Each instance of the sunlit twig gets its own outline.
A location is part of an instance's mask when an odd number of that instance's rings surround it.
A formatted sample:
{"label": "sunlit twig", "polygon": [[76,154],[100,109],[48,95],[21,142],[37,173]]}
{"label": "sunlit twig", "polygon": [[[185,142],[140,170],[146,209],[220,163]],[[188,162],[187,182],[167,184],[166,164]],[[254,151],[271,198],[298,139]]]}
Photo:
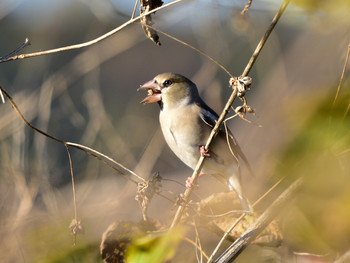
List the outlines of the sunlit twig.
{"label": "sunlit twig", "polygon": [[[288,5],[291,0],[284,0],[283,4],[273,19],[272,22],[262,38],[256,48],[243,73],[241,76],[243,77],[247,76],[256,60],[268,38]],[[234,89],[224,108],[217,121],[216,124],[212,130],[210,135],[204,148],[209,150],[209,149],[212,142],[216,136],[220,128],[236,97],[238,92],[238,88],[234,88]],[[204,160],[205,160],[205,156],[200,156],[199,160],[193,173],[191,178],[193,183],[195,183],[202,168]],[[184,206],[179,206],[172,223],[170,227],[174,227],[181,219],[184,210]],[[183,200],[186,204],[192,192],[191,188],[185,190],[185,192],[183,196]]]}
{"label": "sunlit twig", "polygon": [[[237,225],[246,215],[246,213],[244,213],[238,218],[237,218],[235,222],[228,228],[223,236],[219,242],[216,247],[213,251],[209,259],[208,258],[208,263],[212,262],[213,258],[216,254],[223,243],[231,232]],[[254,207],[257,205],[279,185],[284,179],[284,177],[278,181],[267,191],[257,200],[252,204],[252,207]]]}
{"label": "sunlit twig", "polygon": [[78,44],[43,51],[31,53],[18,55],[9,57],[8,58],[0,59],[0,63],[6,62],[19,59],[23,59],[33,57],[51,54],[70,50],[79,49],[85,47],[90,46],[99,42],[107,38],[121,30],[131,24],[137,21],[141,18],[145,16],[149,15],[155,12],[168,7],[177,3],[184,1],[185,0],[176,0],[174,1],[157,8],[153,9],[150,11],[129,20],[123,24],[110,31],[103,35],[90,41]]}
{"label": "sunlit twig", "polygon": [[346,70],[350,54],[350,45],[349,43],[347,53],[345,61],[342,72],[340,80],[338,86],[337,91],[335,97],[333,101],[333,106],[334,106],[337,99],[339,95],[342,84]]}

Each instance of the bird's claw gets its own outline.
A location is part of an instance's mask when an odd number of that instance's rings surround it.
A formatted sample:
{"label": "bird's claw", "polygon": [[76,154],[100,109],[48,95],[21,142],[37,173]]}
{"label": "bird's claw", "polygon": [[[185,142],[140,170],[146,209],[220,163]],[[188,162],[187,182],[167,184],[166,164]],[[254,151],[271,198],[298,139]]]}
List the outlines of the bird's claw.
{"label": "bird's claw", "polygon": [[200,152],[201,156],[207,157],[210,158],[210,154],[208,149],[204,148],[206,147],[202,145],[201,147],[200,145]]}
{"label": "bird's claw", "polygon": [[[188,177],[185,184],[186,184],[186,188],[188,189],[192,189],[194,187],[192,186],[199,187],[199,186],[198,184],[194,184],[193,182],[193,178],[192,177]],[[205,174],[199,174],[198,177],[201,177]]]}
{"label": "bird's claw", "polygon": [[194,187],[192,186],[196,186],[193,184],[193,180],[192,177],[188,177],[185,184],[186,184],[186,188],[188,189],[192,189]]}

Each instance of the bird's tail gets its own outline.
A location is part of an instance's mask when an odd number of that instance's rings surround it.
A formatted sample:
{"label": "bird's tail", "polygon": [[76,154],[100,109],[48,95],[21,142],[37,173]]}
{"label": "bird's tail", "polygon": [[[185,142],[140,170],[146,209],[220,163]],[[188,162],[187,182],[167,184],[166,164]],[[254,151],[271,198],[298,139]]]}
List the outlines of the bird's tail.
{"label": "bird's tail", "polygon": [[239,176],[235,175],[234,175],[230,177],[228,181],[228,185],[230,190],[234,190],[237,194],[240,200],[242,207],[244,211],[249,213],[253,213],[253,208],[249,201],[245,196],[242,189]]}

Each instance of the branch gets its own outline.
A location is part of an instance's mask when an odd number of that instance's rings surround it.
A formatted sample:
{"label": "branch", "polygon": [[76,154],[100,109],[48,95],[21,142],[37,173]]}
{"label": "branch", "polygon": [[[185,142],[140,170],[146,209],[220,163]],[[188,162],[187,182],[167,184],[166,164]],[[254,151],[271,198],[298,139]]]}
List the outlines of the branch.
{"label": "branch", "polygon": [[[279,19],[285,10],[290,0],[284,0],[283,4],[273,19],[271,24],[264,35],[259,43],[256,48],[241,77],[247,76],[267,40],[272,31],[279,20]],[[234,101],[237,96],[238,91],[235,87],[223,110],[214,128],[213,128],[205,146],[206,149],[209,149],[210,146],[217,134],[221,125],[222,124]],[[195,184],[204,161],[205,157],[201,156],[194,171],[192,175],[192,182]],[[171,225],[171,228],[178,224],[181,219],[185,206],[180,205],[176,213],[173,221]],[[185,204],[187,203],[191,194],[192,190],[191,188],[186,190],[183,196],[183,200]]]}
{"label": "branch", "polygon": [[341,76],[338,86],[337,90],[332,106],[334,106],[337,99],[339,95],[341,87],[343,80],[346,70],[350,54],[350,44],[349,42],[348,47],[347,53]]}
{"label": "branch", "polygon": [[97,38],[90,41],[78,44],[63,47],[44,51],[25,54],[18,55],[14,56],[6,57],[0,59],[0,63],[6,62],[19,59],[23,59],[33,57],[45,55],[71,50],[77,49],[89,46],[97,43],[107,38],[121,30],[127,26],[135,22],[143,17],[144,17],[162,9],[180,2],[185,1],[183,0],[176,0],[160,7],[151,10],[151,11],[143,13],[143,14],[129,20],[120,26],[116,28]]}
{"label": "branch", "polygon": [[[139,183],[138,182],[129,177],[102,159],[98,156],[96,155],[99,155],[105,158],[121,167],[129,172],[131,171],[111,158],[97,151],[85,146],[78,144],[74,143],[66,142],[42,131],[31,124],[26,120],[17,106],[10,95],[0,86],[0,91],[7,97],[10,102],[12,107],[17,113],[23,122],[29,127],[35,131],[55,141],[64,145],[68,149],[68,146],[70,146],[78,149],[92,156],[101,161],[127,179],[135,184]],[[144,179],[133,172],[131,172],[134,175],[139,179],[143,181],[145,181]],[[72,168],[70,155],[69,150],[68,153],[70,161],[71,170],[72,172]]]}
{"label": "branch", "polygon": [[248,0],[248,3],[243,7],[245,8],[241,11],[241,15],[243,15],[247,12],[250,7],[252,3],[252,0]]}
{"label": "branch", "polygon": [[226,263],[231,262],[243,251],[245,247],[257,237],[268,225],[273,219],[276,215],[286,204],[291,198],[303,181],[302,178],[299,178],[282,193],[265,211],[232,245],[214,262],[217,263]]}
{"label": "branch", "polygon": [[31,44],[28,38],[26,38],[24,43],[13,51],[11,52],[7,55],[3,57],[0,57],[0,62],[4,61],[2,60],[6,60],[8,59],[16,54],[24,48],[29,45],[31,45]]}
{"label": "branch", "polygon": [[[235,222],[231,225],[229,229],[227,229],[225,233],[221,239],[212,253],[210,257],[207,262],[209,263],[212,262],[214,257],[218,251],[222,244],[227,238],[230,233],[247,214],[248,213],[244,213],[238,218],[237,218]],[[277,182],[267,191],[252,205],[253,207],[253,208],[257,205],[268,195],[286,178],[284,177]]]}

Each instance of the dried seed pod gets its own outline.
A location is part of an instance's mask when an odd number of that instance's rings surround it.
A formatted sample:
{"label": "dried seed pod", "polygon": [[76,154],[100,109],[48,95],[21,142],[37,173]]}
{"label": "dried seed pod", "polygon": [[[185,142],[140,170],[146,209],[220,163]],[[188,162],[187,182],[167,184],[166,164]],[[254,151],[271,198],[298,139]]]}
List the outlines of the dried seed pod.
{"label": "dried seed pod", "polygon": [[248,76],[246,76],[240,79],[240,81],[247,87],[249,87],[252,83],[252,78]]}
{"label": "dried seed pod", "polygon": [[139,203],[143,215],[143,219],[146,221],[148,219],[147,214],[147,209],[151,199],[153,198],[154,194],[159,193],[162,187],[161,182],[162,179],[158,172],[156,172],[149,181],[142,182],[138,184],[137,191],[135,198]]}
{"label": "dried seed pod", "polygon": [[229,84],[232,88],[237,87],[237,91],[238,91],[237,95],[239,98],[243,98],[244,97],[247,90],[250,90],[250,88],[249,88],[252,82],[252,78],[248,77],[250,76],[246,76],[244,77],[236,77],[230,78],[229,83]]}
{"label": "dried seed pod", "polygon": [[255,113],[255,109],[252,107],[248,105],[247,106],[246,104],[245,109],[247,113],[250,113],[254,114]]}
{"label": "dried seed pod", "polygon": [[[157,31],[156,31],[150,27],[153,25],[151,15],[143,16],[140,20],[142,27],[143,30],[146,36],[154,42],[159,46],[161,45]],[[164,3],[160,0],[140,0],[140,13],[141,15],[161,6]]]}

